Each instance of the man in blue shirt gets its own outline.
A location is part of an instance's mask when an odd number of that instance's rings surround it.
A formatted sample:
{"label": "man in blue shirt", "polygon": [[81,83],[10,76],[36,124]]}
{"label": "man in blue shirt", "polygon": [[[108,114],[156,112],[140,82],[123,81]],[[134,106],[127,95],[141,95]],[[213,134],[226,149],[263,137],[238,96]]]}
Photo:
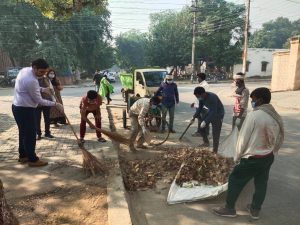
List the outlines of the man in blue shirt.
{"label": "man in blue shirt", "polygon": [[200,127],[200,131],[203,138],[203,145],[200,146],[203,147],[207,147],[209,146],[209,142],[206,128],[208,127],[210,123],[212,124],[213,146],[213,152],[217,153],[218,151],[219,141],[224,114],[225,114],[224,107],[222,103],[217,95],[211,92],[206,92],[204,88],[202,87],[196,87],[194,90],[194,94],[199,101],[199,106],[191,121],[193,123],[195,119],[195,118],[199,118],[204,106],[208,108],[208,112],[203,116],[202,121]]}
{"label": "man in blue shirt", "polygon": [[175,104],[179,104],[179,96],[177,87],[176,83],[174,83],[173,79],[173,75],[166,75],[165,81],[161,83],[160,87],[156,93],[156,95],[162,95],[162,132],[165,132],[166,120],[166,116],[168,111],[169,113],[169,126],[168,128],[171,133],[175,133],[175,132],[173,128],[175,109]]}

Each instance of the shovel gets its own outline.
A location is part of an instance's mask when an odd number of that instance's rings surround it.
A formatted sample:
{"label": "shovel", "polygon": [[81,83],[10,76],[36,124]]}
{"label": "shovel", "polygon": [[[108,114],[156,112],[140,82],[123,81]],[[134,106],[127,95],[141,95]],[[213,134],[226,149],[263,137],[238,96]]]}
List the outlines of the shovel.
{"label": "shovel", "polygon": [[189,128],[193,123],[194,122],[190,122],[182,134],[179,138],[179,141],[181,141],[183,137]]}

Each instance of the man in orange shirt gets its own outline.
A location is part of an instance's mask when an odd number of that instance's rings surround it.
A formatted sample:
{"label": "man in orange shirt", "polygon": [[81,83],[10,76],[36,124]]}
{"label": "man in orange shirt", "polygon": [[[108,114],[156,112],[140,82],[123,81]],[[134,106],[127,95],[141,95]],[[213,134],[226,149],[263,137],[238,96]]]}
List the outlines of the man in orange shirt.
{"label": "man in orange shirt", "polygon": [[[93,113],[95,119],[95,123],[97,128],[101,128],[101,114],[100,107],[102,103],[102,101],[101,97],[96,91],[92,90],[91,90],[89,91],[88,91],[86,96],[82,97],[80,104],[81,121],[80,126],[80,139],[82,143],[85,143],[84,138],[86,130],[86,122],[85,117],[86,119],[89,113]],[[97,137],[99,142],[106,142],[106,140],[102,137],[101,132],[100,132],[96,130]]]}

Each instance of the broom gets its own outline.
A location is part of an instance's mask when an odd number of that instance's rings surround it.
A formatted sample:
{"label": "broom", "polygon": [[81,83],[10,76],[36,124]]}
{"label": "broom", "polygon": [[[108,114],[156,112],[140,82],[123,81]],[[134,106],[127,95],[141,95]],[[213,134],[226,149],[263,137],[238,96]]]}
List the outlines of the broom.
{"label": "broom", "polygon": [[112,140],[120,143],[128,145],[130,144],[130,140],[127,138],[126,138],[118,133],[116,132],[111,132],[97,127],[86,117],[84,118],[83,118],[89,125],[91,128],[96,130],[104,134]]}
{"label": "broom", "polygon": [[[83,144],[78,137],[74,128],[71,123],[69,119],[66,115],[64,111],[62,112],[68,123],[74,135],[77,140],[78,145],[82,152],[83,163],[82,164],[83,168],[87,174],[89,170],[94,177],[98,172],[105,174],[107,171],[106,167],[98,161],[96,157],[91,154],[88,150],[86,150]],[[55,98],[56,102],[59,102],[57,98],[53,92],[52,95]],[[48,87],[50,87],[50,85],[48,82]]]}
{"label": "broom", "polygon": [[84,170],[85,170],[87,174],[89,170],[94,177],[98,172],[105,174],[107,171],[105,166],[99,162],[95,156],[91,154],[88,150],[86,150],[83,144],[78,137],[74,128],[70,122],[70,121],[64,112],[63,113],[73,133],[77,140],[78,145],[80,148],[82,152],[83,163],[82,164]]}

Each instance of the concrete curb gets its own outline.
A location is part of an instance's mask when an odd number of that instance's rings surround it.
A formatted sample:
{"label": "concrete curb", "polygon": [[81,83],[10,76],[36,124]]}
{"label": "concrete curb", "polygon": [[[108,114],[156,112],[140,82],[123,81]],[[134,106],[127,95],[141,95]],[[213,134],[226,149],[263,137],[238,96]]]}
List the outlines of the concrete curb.
{"label": "concrete curb", "polygon": [[[118,158],[118,151],[120,150],[119,143],[113,141],[114,150],[112,149],[115,161],[115,166],[113,170],[114,171],[110,171],[108,179],[107,190],[108,215],[108,225],[131,225],[132,223],[128,203],[126,199],[126,192],[123,181],[122,175]],[[106,107],[107,110],[109,121],[111,131],[115,131],[116,129],[113,122],[113,117],[111,113],[111,110],[109,106]]]}

